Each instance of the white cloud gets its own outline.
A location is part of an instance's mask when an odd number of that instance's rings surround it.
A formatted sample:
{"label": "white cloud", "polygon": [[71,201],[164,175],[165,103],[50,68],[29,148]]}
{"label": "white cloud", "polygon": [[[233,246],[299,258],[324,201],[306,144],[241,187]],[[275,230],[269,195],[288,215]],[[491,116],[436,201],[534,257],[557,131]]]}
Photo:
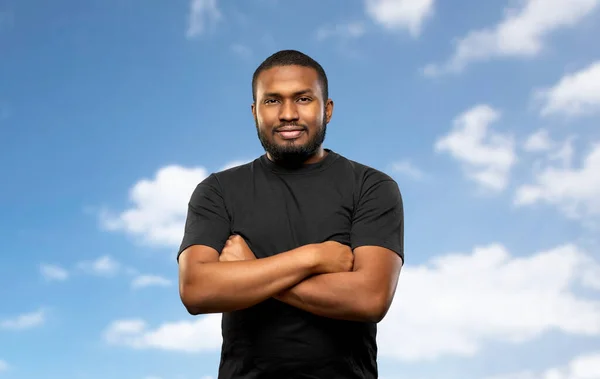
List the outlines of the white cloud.
{"label": "white cloud", "polygon": [[[406,265],[403,270],[394,302],[385,319],[380,323],[378,337],[380,356],[405,360],[422,360],[445,356],[474,356],[486,341],[493,340],[513,344],[532,340],[546,332],[553,331],[586,336],[600,336],[600,302],[577,296],[572,290],[572,286],[580,284],[592,289],[600,289],[597,282],[591,281],[600,265],[574,245],[567,244],[526,257],[512,257],[501,244],[476,247],[471,254],[451,254],[439,257],[419,266]],[[169,322],[152,329],[141,319],[115,321],[107,328],[104,337],[108,343],[139,349],[158,349],[194,353],[204,351],[218,351],[221,345],[220,315],[213,314],[199,317],[192,321]],[[409,345],[397,341],[412,341]]]}
{"label": "white cloud", "polygon": [[[132,204],[130,208],[114,215],[109,212],[104,212],[100,215],[102,226],[111,231],[122,231],[138,238],[145,243],[158,246],[169,247],[177,246],[181,241],[183,234],[188,203],[195,188],[209,174],[204,167],[193,167],[189,168],[175,165],[161,167],[152,179],[143,179],[139,181],[130,189],[129,197]],[[221,167],[220,171],[248,163],[251,160],[234,160]]]}
{"label": "white cloud", "polygon": [[563,141],[563,142],[559,144],[555,144],[554,148],[549,151],[547,157],[548,162],[552,163],[556,162],[564,167],[570,167],[572,164],[574,153],[575,153],[573,144],[576,138],[575,136],[570,136]]}
{"label": "white cloud", "polygon": [[42,309],[37,311],[20,315],[14,318],[11,318],[0,321],[0,328],[4,329],[13,330],[21,330],[30,329],[42,325],[45,321],[45,313]]}
{"label": "white cloud", "polygon": [[189,168],[173,165],[160,168],[153,179],[143,179],[136,183],[130,191],[129,197],[132,203],[132,207],[115,216],[105,213],[101,221],[106,228],[113,231],[123,231],[141,239],[145,243],[163,246],[175,246],[180,243],[184,227],[188,203],[192,193],[197,185],[207,176],[207,171],[202,167]]}
{"label": "white cloud", "polygon": [[9,366],[7,362],[1,359],[0,360],[0,373],[8,370]]}
{"label": "white cloud", "polygon": [[393,172],[406,175],[411,178],[417,180],[423,180],[426,176],[423,171],[418,168],[408,160],[403,160],[398,162],[393,163],[390,168]]}
{"label": "white cloud", "polygon": [[[549,331],[586,336],[600,336],[600,302],[580,297],[571,290],[575,284],[583,284],[592,267],[599,268],[598,264],[582,251],[570,244],[524,257],[512,257],[504,246],[497,244],[477,247],[469,254],[452,254],[435,258],[426,264],[415,266],[407,265],[402,273],[393,305],[385,319],[380,323],[378,337],[381,356],[411,361],[433,359],[443,356],[456,356],[471,357],[478,353],[486,341],[495,341],[514,344],[530,341]],[[411,340],[410,344],[397,343]]]}
{"label": "white cloud", "polygon": [[402,29],[407,30],[414,37],[418,36],[422,31],[424,22],[433,14],[435,0],[365,0],[365,6],[367,15],[373,19],[373,21],[389,30],[398,30]]}
{"label": "white cloud", "polygon": [[204,351],[214,351],[220,349],[222,340],[221,333],[221,314],[211,314],[197,317],[194,321],[182,321],[162,324],[155,329],[150,329],[144,321],[139,319],[114,321],[105,331],[104,338],[109,344],[125,346],[137,349],[155,349],[177,351],[192,353]]}
{"label": "white cloud", "polygon": [[47,264],[40,264],[40,271],[42,275],[46,280],[51,281],[55,280],[58,281],[63,281],[67,280],[69,275],[67,270],[57,265]]}
{"label": "white cloud", "polygon": [[110,256],[103,256],[93,261],[84,261],[77,264],[78,268],[90,274],[101,276],[113,276],[121,269],[121,265]]}
{"label": "white cloud", "polygon": [[553,205],[563,211],[566,216],[573,218],[581,218],[600,215],[600,174],[600,143],[595,143],[583,161],[580,167],[572,167],[570,160],[572,149],[568,143],[561,153],[566,157],[563,166],[548,165],[534,174],[533,184],[522,185],[517,189],[514,201],[517,206],[526,206],[538,203],[545,203]]}
{"label": "white cloud", "polygon": [[445,63],[441,65],[431,64],[424,68],[425,75],[433,76],[449,72],[461,72],[470,62],[483,61],[499,57],[522,57],[526,58],[536,56],[543,50],[545,42],[549,35],[557,30],[575,26],[596,9],[600,0],[525,0],[517,2],[518,6],[505,9],[503,20],[493,27],[472,31],[457,42],[455,50],[451,58]]}
{"label": "white cloud", "polygon": [[452,131],[435,142],[435,151],[440,152],[446,152],[461,163],[468,178],[476,182],[481,188],[494,191],[500,191],[506,188],[511,168],[516,163],[515,144],[511,136],[490,131],[490,125],[500,119],[500,112],[487,105],[477,105],[454,118]]}
{"label": "white cloud", "polygon": [[191,0],[190,5],[190,10],[188,22],[187,37],[190,38],[195,37],[204,33],[208,27],[214,27],[215,24],[222,19],[222,15],[217,6],[217,0]]}
{"label": "white cloud", "polygon": [[600,112],[600,61],[597,61],[577,72],[571,73],[566,75],[562,78],[552,87],[536,91],[536,97],[544,102],[541,111],[542,116],[561,114],[568,116],[581,116],[588,115]]}
{"label": "white cloud", "polygon": [[588,288],[593,289],[600,291],[600,265],[592,265],[586,269],[584,274],[582,278],[582,282],[583,286]]}
{"label": "white cloud", "polygon": [[169,280],[160,276],[154,275],[140,275],[133,279],[131,284],[133,289],[139,289],[154,286],[164,287],[169,286],[173,283]]}
{"label": "white cloud", "polygon": [[321,41],[329,38],[336,37],[343,39],[350,39],[357,38],[363,36],[366,32],[365,25],[361,22],[352,22],[348,23],[339,23],[339,24],[323,26],[317,30],[316,38]]}
{"label": "white cloud", "polygon": [[562,367],[556,367],[548,369],[543,372],[538,372],[526,371],[504,375],[489,377],[487,379],[600,379],[600,352],[596,353],[584,354],[573,359],[566,365]]}
{"label": "white cloud", "polygon": [[554,144],[549,135],[548,131],[545,129],[539,129],[529,136],[525,142],[523,147],[525,151],[533,153],[540,152],[548,151],[552,148]]}

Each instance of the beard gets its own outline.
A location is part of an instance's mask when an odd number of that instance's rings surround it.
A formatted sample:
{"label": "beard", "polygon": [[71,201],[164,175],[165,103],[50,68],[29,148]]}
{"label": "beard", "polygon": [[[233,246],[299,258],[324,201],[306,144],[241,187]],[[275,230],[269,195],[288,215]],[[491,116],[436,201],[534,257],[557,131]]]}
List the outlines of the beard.
{"label": "beard", "polygon": [[[271,138],[267,135],[267,131],[260,129],[257,118],[255,121],[258,137],[265,151],[271,156],[272,160],[282,165],[289,167],[299,167],[307,160],[316,154],[323,143],[325,139],[327,126],[326,120],[326,116],[324,113],[320,127],[313,136],[309,135],[309,140],[301,145],[296,144],[292,141],[279,144],[274,142],[273,137],[273,133],[271,130]],[[296,126],[301,126],[305,128],[305,133],[309,130],[306,125],[298,124],[293,124]],[[290,125],[288,122],[284,125]]]}

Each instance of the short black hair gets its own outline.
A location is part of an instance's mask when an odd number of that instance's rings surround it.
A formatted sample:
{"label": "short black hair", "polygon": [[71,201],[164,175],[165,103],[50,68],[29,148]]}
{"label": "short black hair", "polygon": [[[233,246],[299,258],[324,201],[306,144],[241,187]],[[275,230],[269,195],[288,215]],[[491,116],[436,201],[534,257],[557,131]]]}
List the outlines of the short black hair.
{"label": "short black hair", "polygon": [[323,93],[324,101],[327,101],[329,96],[328,89],[328,81],[327,76],[322,66],[315,60],[309,56],[297,50],[282,50],[273,54],[263,61],[254,72],[252,82],[252,89],[253,101],[256,102],[256,89],[257,79],[261,72],[275,67],[295,65],[312,68],[317,72]]}

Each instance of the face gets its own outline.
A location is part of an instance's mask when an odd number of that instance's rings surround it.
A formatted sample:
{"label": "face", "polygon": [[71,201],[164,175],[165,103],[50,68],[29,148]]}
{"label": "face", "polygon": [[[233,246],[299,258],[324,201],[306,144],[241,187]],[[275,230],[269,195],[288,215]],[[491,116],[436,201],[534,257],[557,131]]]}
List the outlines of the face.
{"label": "face", "polygon": [[252,105],[252,111],[255,119],[259,140],[271,160],[283,163],[292,164],[311,163],[320,159],[323,153],[322,144],[325,138],[326,126],[330,121],[333,109],[333,102],[329,99],[324,99],[317,72],[312,68],[300,66],[280,66],[263,71],[257,79],[256,88],[256,103]]}

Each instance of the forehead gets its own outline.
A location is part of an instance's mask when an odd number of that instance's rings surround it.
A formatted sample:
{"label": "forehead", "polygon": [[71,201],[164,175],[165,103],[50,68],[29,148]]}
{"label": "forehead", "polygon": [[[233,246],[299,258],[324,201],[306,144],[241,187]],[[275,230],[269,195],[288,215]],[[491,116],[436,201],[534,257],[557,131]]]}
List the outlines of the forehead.
{"label": "forehead", "polygon": [[287,66],[275,66],[260,73],[257,79],[256,85],[257,93],[268,92],[274,92],[283,93],[309,89],[317,93],[321,90],[317,72],[313,68],[295,65]]}

